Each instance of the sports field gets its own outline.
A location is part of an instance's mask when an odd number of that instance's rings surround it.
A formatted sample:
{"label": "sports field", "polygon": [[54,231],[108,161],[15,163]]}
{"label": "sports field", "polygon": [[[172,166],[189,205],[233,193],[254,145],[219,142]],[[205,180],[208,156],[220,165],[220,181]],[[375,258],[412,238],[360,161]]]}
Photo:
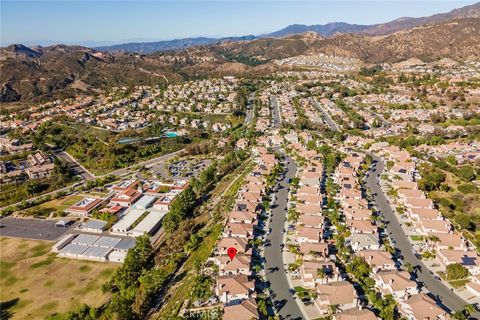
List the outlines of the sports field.
{"label": "sports field", "polygon": [[66,312],[83,303],[95,306],[101,305],[108,297],[101,292],[101,286],[109,279],[111,274],[120,265],[110,263],[92,262],[59,258],[50,252],[52,243],[45,241],[37,241],[0,237],[0,299],[2,303],[2,319],[44,319],[50,315]]}

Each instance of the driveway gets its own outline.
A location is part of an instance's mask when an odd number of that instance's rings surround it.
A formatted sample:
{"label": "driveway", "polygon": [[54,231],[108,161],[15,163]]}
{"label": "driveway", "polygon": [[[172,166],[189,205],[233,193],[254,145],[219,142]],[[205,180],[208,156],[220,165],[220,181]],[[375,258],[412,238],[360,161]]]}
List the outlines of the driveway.
{"label": "driveway", "polygon": [[289,180],[295,177],[297,167],[292,159],[286,156],[286,160],[289,162],[287,166],[284,179],[280,181],[278,190],[275,195],[276,201],[271,206],[271,214],[272,220],[268,226],[272,231],[268,233],[265,240],[271,244],[266,246],[264,251],[265,261],[265,271],[267,280],[270,284],[269,286],[272,291],[272,299],[278,311],[277,314],[283,319],[306,319],[299,307],[293,295],[289,292],[290,286],[285,269],[281,245],[284,244],[284,236],[285,220],[287,216],[287,209]]}
{"label": "driveway", "polygon": [[373,195],[373,199],[377,208],[388,223],[386,228],[391,237],[396,243],[395,247],[399,250],[403,256],[405,262],[409,263],[413,266],[417,266],[417,282],[423,283],[425,288],[431,293],[432,298],[436,299],[438,304],[450,311],[456,311],[460,309],[468,303],[454,293],[440,281],[435,279],[422,261],[416,257],[412,250],[412,245],[403,230],[393,210],[388,202],[386,197],[379,185],[380,177],[384,168],[384,162],[378,157],[373,155],[373,161],[374,165],[370,168],[369,173],[366,178],[366,184]]}

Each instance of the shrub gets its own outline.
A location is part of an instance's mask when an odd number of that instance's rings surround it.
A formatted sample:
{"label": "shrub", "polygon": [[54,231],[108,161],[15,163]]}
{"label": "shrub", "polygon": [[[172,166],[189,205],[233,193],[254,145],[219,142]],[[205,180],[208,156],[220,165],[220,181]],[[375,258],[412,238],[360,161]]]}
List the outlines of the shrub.
{"label": "shrub", "polygon": [[468,181],[472,181],[475,179],[476,175],[475,171],[473,167],[469,165],[465,165],[460,167],[456,170],[456,174],[460,177]]}
{"label": "shrub", "polygon": [[469,276],[469,272],[465,267],[458,263],[452,263],[454,264],[449,264],[446,268],[447,281],[448,280],[454,280],[463,279]]}
{"label": "shrub", "polygon": [[478,190],[476,186],[472,183],[466,183],[459,185],[457,188],[459,191],[465,194],[469,194],[477,191]]}

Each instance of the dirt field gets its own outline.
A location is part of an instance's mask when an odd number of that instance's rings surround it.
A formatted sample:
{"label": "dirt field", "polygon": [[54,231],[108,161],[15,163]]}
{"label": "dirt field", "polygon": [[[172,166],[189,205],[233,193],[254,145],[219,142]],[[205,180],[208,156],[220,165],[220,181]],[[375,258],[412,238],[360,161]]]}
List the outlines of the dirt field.
{"label": "dirt field", "polygon": [[0,299],[2,303],[2,319],[44,319],[50,315],[66,312],[83,303],[95,306],[101,305],[107,298],[101,291],[101,286],[109,279],[111,274],[120,265],[114,264],[57,258],[54,254],[50,253],[51,243],[44,241],[35,241],[1,237],[0,242]]}

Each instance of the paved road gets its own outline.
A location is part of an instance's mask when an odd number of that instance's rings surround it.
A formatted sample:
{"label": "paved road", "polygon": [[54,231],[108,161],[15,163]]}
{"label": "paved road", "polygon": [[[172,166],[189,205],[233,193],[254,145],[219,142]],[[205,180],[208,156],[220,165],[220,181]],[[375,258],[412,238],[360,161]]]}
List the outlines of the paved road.
{"label": "paved road", "polygon": [[74,168],[75,172],[79,175],[85,180],[92,180],[96,178],[100,178],[105,177],[111,175],[118,176],[116,177],[126,175],[131,173],[131,169],[142,165],[148,168],[150,168],[160,162],[167,161],[172,158],[180,154],[185,149],[183,149],[167,154],[145,161],[135,164],[125,168],[119,169],[103,175],[95,175],[89,171],[84,167],[74,158],[66,152],[59,150],[55,151],[56,155],[66,161]]}
{"label": "paved road", "polygon": [[276,96],[271,96],[270,99],[270,101],[272,109],[272,113],[273,117],[272,116],[273,123],[273,127],[278,129],[281,128],[282,122],[279,105],[278,106],[278,101]]}
{"label": "paved road", "polygon": [[[30,202],[34,201],[40,198],[47,196],[53,196],[62,191],[67,191],[71,188],[74,188],[79,186],[83,184],[83,182],[77,182],[75,183],[74,183],[65,187],[52,191],[41,195],[26,199],[25,201]],[[22,203],[24,201],[19,201],[21,202],[14,203],[0,208],[0,211],[11,207],[16,206]]]}
{"label": "paved road", "polygon": [[245,119],[244,120],[244,126],[247,127],[250,125],[254,117],[255,111],[255,92],[254,92],[250,94],[248,100],[248,107]]}
{"label": "paved road", "polygon": [[55,225],[56,221],[50,220],[30,219],[6,217],[1,219],[0,220],[0,236],[42,240],[54,241],[66,232],[72,229],[70,227],[56,227]]}
{"label": "paved road", "polygon": [[70,168],[72,168],[75,174],[79,176],[84,180],[91,180],[95,179],[95,176],[83,166],[75,159],[65,151],[59,150],[55,151],[54,150],[55,155],[69,164]]}
{"label": "paved road", "polygon": [[272,221],[268,224],[272,231],[267,233],[266,240],[272,244],[265,247],[264,253],[265,259],[265,269],[267,281],[270,281],[270,287],[273,292],[272,296],[274,303],[278,306],[279,310],[278,315],[283,319],[305,319],[293,295],[289,293],[290,286],[286,274],[281,246],[284,242],[284,233],[285,221],[287,214],[288,186],[288,180],[294,178],[297,170],[296,165],[292,159],[286,157],[289,163],[287,166],[284,179],[279,184],[279,188],[276,194],[276,200],[271,209],[272,215]]}
{"label": "paved road", "polygon": [[178,155],[184,151],[184,149],[182,149],[168,154],[148,160],[143,162],[137,163],[128,167],[116,170],[107,174],[99,176],[94,176],[97,178],[103,177],[111,175],[118,176],[116,177],[126,175],[131,173],[131,169],[140,166],[145,166],[146,168],[150,168],[160,162],[167,161],[172,158]]}
{"label": "paved road", "polygon": [[312,103],[314,104],[318,111],[319,111],[322,113],[326,123],[330,129],[330,130],[338,132],[340,132],[340,130],[336,123],[334,122],[326,110],[314,99],[311,99]]}
{"label": "paved road", "polygon": [[[86,183],[86,180],[90,180],[96,178],[100,178],[105,177],[109,175],[113,175],[118,177],[126,175],[131,174],[131,169],[137,166],[143,165],[148,168],[150,168],[160,162],[167,161],[172,158],[180,154],[185,149],[183,149],[155,158],[124,168],[114,171],[104,175],[99,176],[95,176],[89,172],[84,168],[81,175],[82,181],[73,184],[60,189],[55,190],[38,196],[27,199],[25,200],[30,202],[44,196],[49,195],[54,195],[60,191],[65,191],[70,188],[79,186]],[[58,155],[62,154],[60,156],[74,165],[78,164],[77,169],[82,170],[81,168],[83,168],[79,163],[64,151],[55,153]],[[13,204],[5,206],[0,208],[2,210],[22,203],[23,202],[18,202]],[[85,179],[85,177],[94,177],[92,178]]]}
{"label": "paved road", "polygon": [[419,266],[417,273],[417,281],[423,283],[425,287],[434,297],[438,298],[438,302],[449,310],[455,311],[460,309],[468,303],[454,293],[440,281],[435,279],[421,260],[418,259],[412,251],[412,246],[401,226],[387,199],[378,183],[384,168],[384,164],[379,157],[373,155],[374,165],[370,170],[366,178],[366,185],[374,195],[373,198],[377,208],[383,216],[388,222],[387,227],[387,231],[391,234],[391,238],[396,242],[396,247],[400,250],[405,262],[409,263],[413,266]]}

